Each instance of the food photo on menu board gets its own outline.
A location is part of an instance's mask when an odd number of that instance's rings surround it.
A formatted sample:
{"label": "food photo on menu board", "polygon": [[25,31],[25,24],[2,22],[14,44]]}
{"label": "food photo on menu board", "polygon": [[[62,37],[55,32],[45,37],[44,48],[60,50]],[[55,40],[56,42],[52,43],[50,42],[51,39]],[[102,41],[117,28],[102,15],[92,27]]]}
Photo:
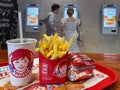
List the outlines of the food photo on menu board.
{"label": "food photo on menu board", "polygon": [[27,26],[38,26],[38,18],[39,8],[37,7],[27,7],[27,22],[26,20]]}
{"label": "food photo on menu board", "polygon": [[104,14],[104,27],[116,27],[116,17],[117,19],[116,14],[116,8],[104,8],[104,12],[103,10]]}

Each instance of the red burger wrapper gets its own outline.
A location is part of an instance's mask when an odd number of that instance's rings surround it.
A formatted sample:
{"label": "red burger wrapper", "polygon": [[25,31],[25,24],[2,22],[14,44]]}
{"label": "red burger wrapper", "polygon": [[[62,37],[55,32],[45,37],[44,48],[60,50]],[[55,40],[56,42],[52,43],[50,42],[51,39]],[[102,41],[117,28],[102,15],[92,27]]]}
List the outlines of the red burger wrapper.
{"label": "red burger wrapper", "polygon": [[55,60],[51,60],[47,58],[40,53],[39,54],[39,63],[40,61],[39,66],[39,73],[40,75],[39,76],[40,84],[54,84],[61,83],[61,84],[65,82],[66,81],[67,71],[68,57],[68,53],[67,53],[61,58]]}
{"label": "red burger wrapper", "polygon": [[87,79],[93,76],[93,70],[95,67],[95,62],[87,56],[85,54],[79,53],[70,53],[68,57],[68,62],[69,60],[68,67],[68,79],[71,81],[78,81],[82,80]]}

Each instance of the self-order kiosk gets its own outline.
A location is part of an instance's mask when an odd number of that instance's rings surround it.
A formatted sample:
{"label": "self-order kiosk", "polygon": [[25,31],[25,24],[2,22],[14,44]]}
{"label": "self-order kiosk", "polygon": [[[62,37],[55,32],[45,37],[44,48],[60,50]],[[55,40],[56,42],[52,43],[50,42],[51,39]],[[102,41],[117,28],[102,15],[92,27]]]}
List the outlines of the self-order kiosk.
{"label": "self-order kiosk", "polygon": [[40,9],[39,11],[40,7],[39,9],[39,4],[27,4],[26,9],[26,20],[25,25],[26,23],[25,27],[25,31],[28,32],[39,32],[39,13]]}
{"label": "self-order kiosk", "polygon": [[117,6],[112,4],[112,5],[105,4],[104,6],[103,4],[102,11],[102,33],[105,34],[118,34],[118,14],[117,16],[118,9],[117,11]]}

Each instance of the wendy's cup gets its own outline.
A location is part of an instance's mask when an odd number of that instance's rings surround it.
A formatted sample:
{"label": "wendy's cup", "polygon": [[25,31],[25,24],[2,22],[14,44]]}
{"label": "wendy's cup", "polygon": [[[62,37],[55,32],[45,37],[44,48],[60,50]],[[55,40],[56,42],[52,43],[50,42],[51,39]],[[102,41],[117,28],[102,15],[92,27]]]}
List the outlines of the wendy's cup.
{"label": "wendy's cup", "polygon": [[8,57],[10,72],[10,81],[11,85],[16,86],[22,86],[28,84],[30,82],[32,74],[32,69],[34,57],[34,54],[37,40],[32,38],[23,38],[22,40],[20,39],[14,39],[8,40],[6,41],[7,45],[8,53]]}

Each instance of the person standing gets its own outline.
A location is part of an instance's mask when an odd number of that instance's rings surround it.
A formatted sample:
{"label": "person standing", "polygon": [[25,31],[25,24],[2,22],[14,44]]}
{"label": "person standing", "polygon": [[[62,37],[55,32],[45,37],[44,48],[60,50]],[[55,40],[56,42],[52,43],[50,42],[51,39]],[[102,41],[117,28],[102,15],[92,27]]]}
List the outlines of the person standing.
{"label": "person standing", "polygon": [[53,4],[51,7],[51,12],[49,12],[49,13],[45,19],[44,22],[46,26],[46,33],[49,37],[50,35],[55,33],[57,29],[56,24],[56,20],[57,22],[56,18],[56,14],[58,14],[60,7],[60,5],[58,4]]}
{"label": "person standing", "polygon": [[67,41],[73,36],[76,38],[74,40],[69,51],[72,52],[80,52],[79,46],[80,44],[83,45],[83,41],[82,34],[79,29],[81,24],[80,21],[80,19],[76,18],[73,17],[74,11],[74,9],[72,8],[68,8],[67,12],[68,16],[67,18],[62,18],[61,21],[61,36],[65,36],[65,37]]}

